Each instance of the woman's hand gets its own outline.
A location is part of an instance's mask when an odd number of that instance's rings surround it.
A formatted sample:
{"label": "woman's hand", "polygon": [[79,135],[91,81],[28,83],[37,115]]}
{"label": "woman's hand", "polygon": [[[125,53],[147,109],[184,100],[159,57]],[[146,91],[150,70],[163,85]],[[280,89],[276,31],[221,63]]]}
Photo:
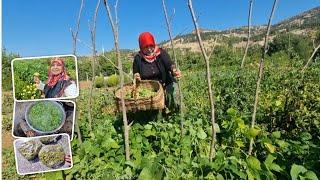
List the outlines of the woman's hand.
{"label": "woman's hand", "polygon": [[36,136],[35,132],[30,130],[31,131],[28,131],[25,133],[27,137],[32,137]]}
{"label": "woman's hand", "polygon": [[139,73],[135,73],[134,75],[134,79],[137,81],[141,81],[141,78]]}
{"label": "woman's hand", "polygon": [[69,167],[71,167],[71,156],[70,155],[66,155],[64,156],[65,162]]}
{"label": "woman's hand", "polygon": [[180,76],[182,76],[181,71],[180,71],[175,68],[173,68],[172,71],[174,77],[178,79],[182,77]]}
{"label": "woman's hand", "polygon": [[39,76],[33,76],[33,81],[36,82],[34,83],[38,85],[39,83],[40,85],[40,81]]}

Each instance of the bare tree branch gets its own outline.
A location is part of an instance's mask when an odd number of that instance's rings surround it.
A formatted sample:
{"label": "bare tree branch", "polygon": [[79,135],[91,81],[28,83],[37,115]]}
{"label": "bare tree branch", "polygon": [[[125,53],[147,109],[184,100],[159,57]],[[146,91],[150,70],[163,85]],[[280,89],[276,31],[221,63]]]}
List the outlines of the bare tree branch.
{"label": "bare tree branch", "polygon": [[[170,23],[168,19],[167,11],[166,7],[165,0],[162,0],[163,9],[165,17],[167,28],[168,33],[170,38],[172,53],[173,51],[174,61],[177,69],[179,69],[179,65],[178,64],[176,55],[175,51],[174,44],[172,36]],[[177,84],[178,84],[179,95],[180,105],[180,121],[181,135],[185,134],[184,133],[184,127],[183,129],[184,123],[184,111],[183,96],[181,88],[181,84],[179,80],[178,80]]]}
{"label": "bare tree branch", "polygon": [[308,67],[311,62],[311,61],[316,53],[320,47],[320,43],[314,50],[312,54],[305,65],[302,70],[302,74],[304,72],[307,67]]}
{"label": "bare tree branch", "polygon": [[[103,54],[102,53],[102,57],[109,61],[113,67],[114,67],[118,70],[119,70],[118,66],[115,66],[117,65],[113,63],[111,59],[107,57]],[[129,78],[131,79],[129,80],[133,80],[132,75],[130,75],[124,71],[123,70],[124,75],[125,75]]]}
{"label": "bare tree branch", "polygon": [[[120,58],[120,52],[119,45],[118,40],[119,42],[118,26],[117,9],[118,1],[116,1],[115,10],[115,16],[116,14],[115,20],[115,24],[112,17],[110,8],[108,2],[108,0],[104,0],[104,4],[107,11],[108,17],[112,28],[116,53],[118,64],[120,79],[120,88],[123,89],[124,81],[124,77],[122,69],[122,62]],[[122,113],[124,128],[125,148],[125,154],[127,162],[129,159],[130,161],[130,151],[129,132],[129,128],[127,119],[125,102],[124,98],[123,91],[120,91],[121,100],[122,108]]]}
{"label": "bare tree branch", "polygon": [[75,56],[76,52],[77,40],[78,34],[80,27],[80,21],[82,12],[84,5],[84,0],[81,0],[81,3],[79,12],[77,22],[76,29],[74,32],[70,27],[71,34],[72,32],[73,44],[73,53]]}
{"label": "bare tree branch", "polygon": [[89,95],[89,109],[88,109],[89,126],[90,132],[92,129],[92,122],[93,116],[92,112],[93,100],[93,94],[95,78],[95,74],[96,58],[96,20],[100,4],[101,0],[98,0],[94,14],[93,21],[91,25],[89,22],[89,28],[91,36],[92,48],[92,78]]}
{"label": "bare tree branch", "polygon": [[201,51],[206,63],[206,71],[208,86],[208,90],[211,108],[211,116],[212,130],[212,134],[211,141],[209,159],[211,163],[212,161],[212,160],[215,156],[216,152],[215,151],[216,135],[215,122],[215,114],[214,99],[213,90],[212,92],[213,85],[211,82],[211,74],[210,70],[209,59],[207,55],[201,38],[200,33],[196,19],[195,14],[193,10],[192,4],[192,0],[188,0],[188,5],[192,18],[194,26],[196,31],[197,37]]}
{"label": "bare tree branch", "polygon": [[242,59],[241,68],[243,68],[245,60],[249,46],[251,33],[251,22],[252,12],[252,8],[253,0],[249,0],[249,7],[248,22],[248,30],[247,41],[245,51]]}
{"label": "bare tree branch", "polygon": [[[254,128],[256,119],[256,115],[258,103],[259,96],[260,90],[260,86],[263,73],[264,63],[265,57],[268,50],[268,42],[271,25],[273,15],[276,8],[276,5],[278,0],[274,0],[274,1],[271,13],[269,19],[268,23],[267,30],[264,43],[264,51],[261,58],[259,66],[259,71],[257,83],[256,87],[255,98],[253,113],[251,123],[251,128]],[[248,154],[251,155],[253,149],[253,145],[254,141],[252,137],[250,140],[250,142]]]}
{"label": "bare tree branch", "polygon": [[[83,6],[84,8],[84,0],[81,0],[80,8],[78,16],[76,29],[74,32],[71,27],[70,30],[72,37],[73,53],[73,55],[77,56],[76,55],[77,39],[78,34],[80,27],[80,22]],[[79,125],[78,123],[79,111],[76,111],[75,126],[75,130],[77,134],[78,140],[81,145],[82,142],[82,137]],[[76,104],[77,103],[77,99],[75,99]]]}
{"label": "bare tree branch", "polygon": [[208,56],[209,60],[211,57],[211,56],[213,53],[215,49],[215,47],[217,43],[218,37],[216,37],[214,41],[214,44]]}

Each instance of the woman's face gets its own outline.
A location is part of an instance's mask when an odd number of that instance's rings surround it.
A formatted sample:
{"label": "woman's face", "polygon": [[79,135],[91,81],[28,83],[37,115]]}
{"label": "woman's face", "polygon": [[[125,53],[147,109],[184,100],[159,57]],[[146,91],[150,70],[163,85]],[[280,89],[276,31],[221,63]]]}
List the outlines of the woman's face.
{"label": "woman's face", "polygon": [[154,45],[147,45],[149,46],[145,46],[143,49],[143,53],[147,55],[152,55],[154,51],[155,47]]}
{"label": "woman's face", "polygon": [[56,62],[55,62],[51,65],[51,69],[50,69],[53,74],[53,75],[57,75],[61,73],[62,73],[63,69],[63,65]]}

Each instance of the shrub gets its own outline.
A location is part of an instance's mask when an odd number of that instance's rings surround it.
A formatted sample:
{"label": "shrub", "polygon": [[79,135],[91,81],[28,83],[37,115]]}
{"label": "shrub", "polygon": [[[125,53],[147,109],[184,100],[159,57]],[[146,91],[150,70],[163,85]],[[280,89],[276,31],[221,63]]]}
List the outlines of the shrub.
{"label": "shrub", "polygon": [[94,85],[95,85],[96,88],[99,88],[104,87],[104,77],[102,76],[96,76]]}
{"label": "shrub", "polygon": [[114,75],[109,76],[107,79],[106,83],[108,87],[112,87],[118,85],[120,81],[120,79],[119,75],[114,74]]}

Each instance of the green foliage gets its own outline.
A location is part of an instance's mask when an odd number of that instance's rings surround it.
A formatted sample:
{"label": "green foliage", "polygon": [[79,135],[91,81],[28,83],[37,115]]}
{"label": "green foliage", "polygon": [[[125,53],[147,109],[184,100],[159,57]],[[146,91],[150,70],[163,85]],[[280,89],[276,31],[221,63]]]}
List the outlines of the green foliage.
{"label": "green foliage", "polygon": [[120,79],[119,75],[113,74],[114,75],[109,75],[111,76],[107,77],[106,83],[108,87],[118,86],[117,85],[119,84],[120,80]]}
{"label": "green foliage", "polygon": [[283,32],[282,34],[275,35],[275,37],[271,43],[269,43],[269,49],[268,54],[270,55],[276,52],[283,51],[287,53],[291,58],[293,58],[297,56],[303,59],[307,59],[310,55],[312,51],[312,41],[308,37],[301,35],[297,35],[289,33],[284,34]]}
{"label": "green foliage", "polygon": [[317,176],[314,172],[310,171],[307,170],[304,166],[293,164],[291,168],[290,173],[292,180],[304,179],[317,180],[318,180]]}
{"label": "green foliage", "polygon": [[2,89],[5,91],[11,91],[12,89],[12,78],[11,65],[11,61],[15,58],[19,57],[19,55],[12,53],[6,53],[8,52],[4,49],[2,49]]}
{"label": "green foliage", "polygon": [[[129,131],[131,154],[130,161],[126,161],[124,155],[123,125],[121,115],[116,116],[110,109],[114,108],[113,91],[106,88],[97,89],[93,96],[94,105],[92,107],[93,131],[88,130],[88,90],[81,89],[77,104],[79,111],[79,123],[84,143],[80,144],[75,136],[72,142],[73,158],[74,165],[72,169],[64,171],[65,179],[193,179],[305,179],[315,179],[319,175],[320,143],[319,139],[320,133],[320,90],[319,79],[320,65],[316,62],[303,74],[299,73],[304,61],[299,55],[293,58],[285,50],[277,51],[266,57],[265,69],[262,81],[257,114],[257,125],[251,128],[250,124],[252,113],[258,68],[258,63],[261,56],[261,47],[250,48],[248,55],[248,64],[240,70],[241,53],[228,47],[217,48],[213,54],[210,63],[212,70],[212,80],[214,84],[214,90],[216,123],[213,127],[218,131],[216,145],[216,156],[211,163],[208,159],[212,129],[210,121],[210,105],[208,98],[205,67],[204,62],[199,53],[188,53],[178,52],[179,57],[179,64],[183,74],[181,84],[186,108],[184,122],[184,134],[181,138],[180,118],[178,113],[154,121],[148,116],[133,122]],[[250,138],[254,138],[255,142],[252,156],[247,154]],[[118,75],[111,75],[114,87],[120,82]]]}
{"label": "green foliage", "polygon": [[100,88],[104,87],[104,77],[102,76],[96,76],[95,79],[95,83],[94,84],[96,88]]}

